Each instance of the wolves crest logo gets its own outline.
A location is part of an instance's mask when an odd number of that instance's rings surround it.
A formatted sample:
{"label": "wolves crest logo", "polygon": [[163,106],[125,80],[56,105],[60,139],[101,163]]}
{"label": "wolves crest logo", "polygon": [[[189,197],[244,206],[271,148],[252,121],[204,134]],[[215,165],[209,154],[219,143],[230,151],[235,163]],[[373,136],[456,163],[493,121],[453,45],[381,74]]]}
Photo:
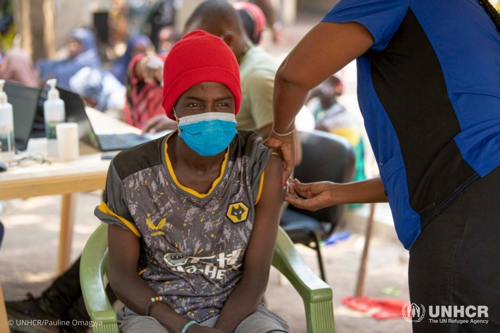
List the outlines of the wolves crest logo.
{"label": "wolves crest logo", "polygon": [[248,216],[248,207],[242,202],[238,202],[230,205],[228,207],[226,216],[234,223],[238,223],[246,221]]}

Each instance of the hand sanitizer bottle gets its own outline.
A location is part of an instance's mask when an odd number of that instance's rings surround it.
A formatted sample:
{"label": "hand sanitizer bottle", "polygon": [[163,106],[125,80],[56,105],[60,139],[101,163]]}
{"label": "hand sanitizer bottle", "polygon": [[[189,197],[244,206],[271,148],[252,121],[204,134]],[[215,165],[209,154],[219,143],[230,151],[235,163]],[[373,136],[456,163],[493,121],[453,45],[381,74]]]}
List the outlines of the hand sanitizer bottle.
{"label": "hand sanitizer bottle", "polygon": [[44,112],[45,126],[47,141],[47,157],[58,158],[58,149],[56,133],[56,125],[65,121],[65,104],[63,100],[59,98],[59,92],[56,88],[57,80],[55,79],[51,79],[46,82],[51,88],[48,93],[48,99],[44,103]]}
{"label": "hand sanitizer bottle", "polygon": [[4,89],[5,80],[0,80],[0,161],[4,162],[13,160],[15,157],[15,147],[14,130],[13,113],[13,109],[12,104],[8,103],[8,99],[6,94],[3,89]]}

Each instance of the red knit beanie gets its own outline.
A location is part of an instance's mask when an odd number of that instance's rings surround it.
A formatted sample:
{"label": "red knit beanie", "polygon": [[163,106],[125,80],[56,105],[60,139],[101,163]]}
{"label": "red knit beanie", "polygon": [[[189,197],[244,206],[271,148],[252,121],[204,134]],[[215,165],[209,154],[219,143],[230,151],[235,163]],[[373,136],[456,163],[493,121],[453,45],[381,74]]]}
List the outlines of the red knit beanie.
{"label": "red knit beanie", "polygon": [[172,114],[172,110],[178,98],[187,90],[198,83],[207,82],[217,82],[223,84],[230,90],[234,97],[235,101],[235,115],[239,111],[242,98],[238,63],[233,52],[225,43],[221,38],[203,31],[195,30],[185,36],[178,42],[174,46],[169,53],[165,62],[163,80],[164,84],[163,91],[163,100],[162,105],[168,117],[175,120]]}

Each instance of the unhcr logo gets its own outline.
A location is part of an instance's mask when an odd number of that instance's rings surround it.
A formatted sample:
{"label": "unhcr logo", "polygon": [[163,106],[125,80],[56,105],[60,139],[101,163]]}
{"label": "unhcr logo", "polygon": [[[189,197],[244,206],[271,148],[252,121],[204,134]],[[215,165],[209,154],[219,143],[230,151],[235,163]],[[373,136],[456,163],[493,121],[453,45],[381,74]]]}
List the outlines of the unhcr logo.
{"label": "unhcr logo", "polygon": [[426,312],[426,311],[425,307],[421,304],[420,305],[413,303],[409,304],[407,304],[402,307],[402,314],[404,319],[408,322],[418,322],[422,321],[425,316]]}
{"label": "unhcr logo", "polygon": [[[480,324],[488,324],[488,306],[471,306],[473,305],[466,306],[462,305],[458,306],[450,306],[439,305],[435,306],[429,306],[428,309],[429,323]],[[424,318],[426,314],[426,309],[424,305],[412,303],[413,304],[407,304],[402,307],[402,314],[404,319],[408,322],[421,322]]]}
{"label": "unhcr logo", "polygon": [[488,324],[489,320],[488,311],[488,306],[463,306],[465,305],[457,306],[429,306],[429,323],[444,323],[467,324]]}
{"label": "unhcr logo", "polygon": [[441,317],[452,318],[488,318],[488,307],[486,306],[450,306],[429,306],[429,316],[433,318]]}

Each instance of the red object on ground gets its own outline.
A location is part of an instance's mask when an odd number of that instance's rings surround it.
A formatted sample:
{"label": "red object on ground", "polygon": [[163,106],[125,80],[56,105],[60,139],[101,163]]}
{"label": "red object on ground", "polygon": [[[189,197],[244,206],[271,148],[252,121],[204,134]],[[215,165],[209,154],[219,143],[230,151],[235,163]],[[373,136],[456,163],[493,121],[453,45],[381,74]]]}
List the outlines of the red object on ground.
{"label": "red object on ground", "polygon": [[383,320],[403,317],[402,313],[402,309],[407,303],[404,301],[396,299],[376,299],[370,298],[366,296],[356,298],[352,296],[347,297],[343,298],[342,303],[352,309],[361,312],[363,312],[372,317],[378,320]]}

